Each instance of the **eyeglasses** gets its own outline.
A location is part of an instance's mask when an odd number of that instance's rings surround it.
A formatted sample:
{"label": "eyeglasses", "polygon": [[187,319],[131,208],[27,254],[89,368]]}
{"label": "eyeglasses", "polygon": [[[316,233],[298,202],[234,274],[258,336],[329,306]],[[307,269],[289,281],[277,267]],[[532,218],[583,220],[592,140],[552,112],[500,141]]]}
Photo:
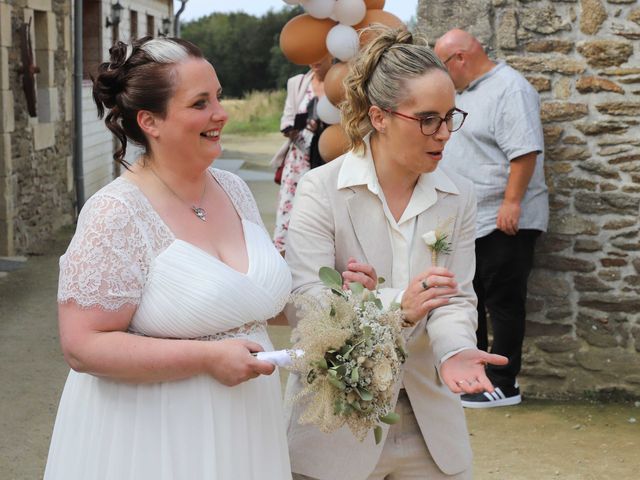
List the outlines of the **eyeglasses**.
{"label": "eyeglasses", "polygon": [[455,108],[443,118],[436,115],[431,115],[420,118],[411,116],[389,109],[381,109],[384,111],[391,114],[404,118],[420,122],[420,128],[423,135],[427,136],[431,136],[440,130],[443,123],[445,123],[446,127],[449,132],[455,132],[461,128],[468,114],[468,113],[456,108]]}
{"label": "eyeglasses", "polygon": [[447,59],[443,61],[444,66],[445,65],[454,57],[455,57],[457,53],[455,53],[451,54],[448,58],[447,56]]}

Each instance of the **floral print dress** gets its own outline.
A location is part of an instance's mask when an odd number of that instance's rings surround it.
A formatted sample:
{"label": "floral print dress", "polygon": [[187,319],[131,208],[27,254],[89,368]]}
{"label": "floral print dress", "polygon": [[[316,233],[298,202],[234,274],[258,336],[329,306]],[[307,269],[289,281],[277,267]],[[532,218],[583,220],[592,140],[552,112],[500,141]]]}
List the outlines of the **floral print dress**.
{"label": "floral print dress", "polygon": [[[284,165],[278,199],[278,206],[276,214],[276,223],[274,233],[274,244],[278,251],[284,252],[286,248],[286,240],[293,201],[298,183],[302,177],[310,168],[310,147],[313,136],[313,132],[307,129],[303,129],[293,141],[289,150],[284,160]],[[298,106],[297,113],[306,113],[309,102],[315,97],[311,83],[310,83]]]}

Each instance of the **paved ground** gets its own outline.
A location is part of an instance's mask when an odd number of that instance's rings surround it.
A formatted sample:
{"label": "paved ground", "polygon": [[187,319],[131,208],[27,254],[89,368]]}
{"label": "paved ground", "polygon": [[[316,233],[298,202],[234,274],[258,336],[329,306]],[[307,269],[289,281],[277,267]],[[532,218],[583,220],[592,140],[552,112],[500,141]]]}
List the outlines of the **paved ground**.
{"label": "paved ground", "polygon": [[[640,479],[640,403],[610,404],[565,403],[528,401],[521,406],[483,411],[468,411],[467,416],[475,457],[475,478],[481,480],[533,480],[556,479],[579,480]],[[57,258],[64,251],[72,230],[61,231],[51,245],[50,252],[43,256],[30,258],[23,267],[0,277],[0,480],[29,480],[41,478],[58,399],[68,371],[58,344],[55,299],[57,284]],[[266,225],[272,229],[277,191],[267,166],[269,157],[280,145],[280,137],[275,135],[260,138],[227,137],[225,160],[244,160],[239,172],[247,180],[259,203]],[[290,330],[285,327],[270,327],[277,348],[286,347]],[[227,161],[226,168],[235,169],[239,164]]]}

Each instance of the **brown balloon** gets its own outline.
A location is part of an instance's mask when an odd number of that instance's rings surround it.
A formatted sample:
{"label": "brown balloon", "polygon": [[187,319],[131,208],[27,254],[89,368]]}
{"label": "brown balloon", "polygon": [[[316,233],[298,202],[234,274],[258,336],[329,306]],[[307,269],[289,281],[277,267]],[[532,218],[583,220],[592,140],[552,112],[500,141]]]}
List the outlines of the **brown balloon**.
{"label": "brown balloon", "polygon": [[396,16],[386,11],[373,9],[374,10],[368,10],[363,20],[352,27],[357,30],[360,35],[360,46],[364,45],[370,42],[377,35],[372,31],[362,33],[362,30],[374,24],[382,24],[392,28],[400,28],[406,30],[407,28],[405,24]]}
{"label": "brown balloon", "polygon": [[385,0],[364,0],[366,5],[367,10],[378,9],[383,9],[383,8],[385,4]]}
{"label": "brown balloon", "polygon": [[326,128],[322,133],[318,141],[318,147],[320,155],[325,162],[330,162],[348,151],[349,147],[349,141],[345,131],[339,124],[334,124]]}
{"label": "brown balloon", "polygon": [[326,37],[330,29],[338,23],[329,19],[317,19],[307,14],[301,14],[288,21],[283,28],[280,35],[280,48],[287,59],[293,63],[300,65],[307,65],[318,62],[328,54],[326,43]]}
{"label": "brown balloon", "polygon": [[349,68],[346,62],[340,62],[333,65],[328,71],[324,80],[324,88],[325,94],[331,103],[336,106],[345,99],[345,88],[343,84],[343,80],[347,74]]}

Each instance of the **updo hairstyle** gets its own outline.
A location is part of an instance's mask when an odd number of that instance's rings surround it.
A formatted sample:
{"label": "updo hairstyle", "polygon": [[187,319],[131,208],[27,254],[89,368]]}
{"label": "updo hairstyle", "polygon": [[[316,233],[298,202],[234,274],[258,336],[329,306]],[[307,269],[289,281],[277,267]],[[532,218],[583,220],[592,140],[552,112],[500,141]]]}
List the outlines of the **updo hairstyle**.
{"label": "updo hairstyle", "polygon": [[363,137],[373,129],[368,113],[372,105],[385,109],[395,110],[406,98],[406,81],[419,77],[432,70],[441,70],[448,74],[446,67],[432,51],[423,39],[415,41],[411,33],[402,29],[394,29],[381,25],[375,25],[366,29],[377,36],[352,61],[349,71],[344,80],[345,90],[345,101],[340,104],[343,126],[349,140],[350,148],[357,151],[364,147]]}
{"label": "updo hairstyle", "polygon": [[93,80],[93,97],[97,107],[99,118],[103,118],[105,109],[109,110],[105,119],[106,126],[120,141],[121,146],[113,155],[114,160],[128,169],[129,164],[125,159],[127,140],[144,148],[149,155],[149,143],[137,122],[138,111],[145,110],[165,118],[168,100],[173,96],[175,89],[175,74],[174,65],[190,58],[203,58],[203,54],[198,47],[187,41],[177,38],[155,38],[148,36],[132,42],[129,46],[119,41],[109,49],[110,61],[99,64],[97,75]]}

